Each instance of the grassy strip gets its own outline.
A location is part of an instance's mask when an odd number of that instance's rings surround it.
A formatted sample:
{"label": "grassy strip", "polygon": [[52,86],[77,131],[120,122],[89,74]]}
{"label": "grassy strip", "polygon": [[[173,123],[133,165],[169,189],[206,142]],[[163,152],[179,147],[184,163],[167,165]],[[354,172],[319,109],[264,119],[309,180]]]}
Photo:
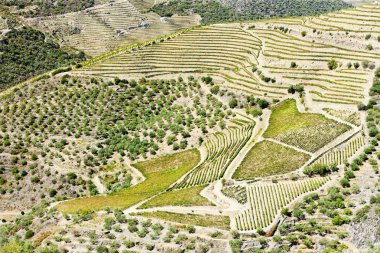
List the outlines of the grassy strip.
{"label": "grassy strip", "polygon": [[196,187],[187,188],[179,190],[168,191],[157,196],[140,206],[139,209],[158,207],[167,206],[210,206],[215,205],[204,197],[201,196],[200,193],[206,186],[194,186]]}
{"label": "grassy strip", "polygon": [[142,216],[150,218],[154,218],[166,220],[179,223],[192,225],[206,227],[212,227],[226,230],[230,230],[230,220],[228,216],[206,215],[190,214],[184,214],[156,211],[158,212],[154,212],[138,213],[134,215]]}
{"label": "grassy strip", "polygon": [[309,160],[310,156],[306,154],[285,146],[269,141],[262,141],[253,146],[242,162],[234,173],[233,178],[238,180],[251,179],[258,177],[268,176],[278,174],[282,174],[290,172],[295,170],[299,168]]}
{"label": "grassy strip", "polygon": [[194,149],[189,150],[165,156],[134,164],[133,166],[140,170],[147,179],[143,182],[125,190],[104,196],[100,196],[81,198],[68,201],[62,203],[57,206],[58,210],[64,213],[72,213],[79,212],[100,210],[108,207],[125,209],[145,199],[153,196],[165,190],[166,189],[200,162],[200,157],[199,150]]}

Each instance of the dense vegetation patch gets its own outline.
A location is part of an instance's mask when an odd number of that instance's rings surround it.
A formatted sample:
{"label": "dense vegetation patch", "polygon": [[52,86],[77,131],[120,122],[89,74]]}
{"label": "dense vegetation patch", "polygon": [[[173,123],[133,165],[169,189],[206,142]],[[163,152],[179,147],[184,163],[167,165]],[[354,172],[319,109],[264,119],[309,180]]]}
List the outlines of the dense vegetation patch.
{"label": "dense vegetation patch", "polygon": [[145,217],[161,219],[175,222],[180,223],[206,227],[211,227],[223,229],[228,230],[230,229],[230,220],[228,216],[206,215],[190,214],[185,214],[166,212],[156,211],[158,212],[150,212],[138,213],[136,214]]}
{"label": "dense vegetation patch", "polygon": [[343,124],[327,118],[320,114],[300,113],[297,108],[296,101],[291,99],[289,99],[273,107],[273,112],[270,118],[270,123],[268,128],[263,137],[272,138],[311,152],[315,152],[345,132],[351,129],[351,127],[345,124]]}
{"label": "dense vegetation patch", "polygon": [[227,21],[259,19],[279,17],[308,15],[306,16],[316,15],[341,9],[350,7],[350,5],[341,0],[293,0],[289,1],[281,0],[271,0],[267,1],[255,0],[249,1],[209,0],[205,1],[197,0],[171,0],[171,1],[158,4],[153,6],[151,10],[162,16],[172,16],[173,14],[186,15],[193,13],[199,14],[202,18],[202,23],[214,23]]}
{"label": "dense vegetation patch", "polygon": [[[201,86],[194,78],[186,82],[182,80],[153,80],[147,83],[145,79],[138,81],[117,79],[108,82],[94,78],[71,78],[67,75],[60,78],[53,78],[40,81],[16,90],[7,97],[0,101],[0,156],[5,157],[0,160],[0,192],[4,198],[3,205],[20,205],[21,203],[12,200],[14,195],[23,196],[23,205],[29,205],[45,198],[55,198],[64,196],[77,197],[97,194],[96,187],[89,181],[83,180],[81,173],[93,175],[100,171],[104,172],[101,179],[109,191],[118,191],[129,186],[130,182],[128,173],[117,174],[124,169],[116,164],[125,164],[125,161],[175,151],[183,150],[203,142],[200,134],[205,135],[209,132],[219,131],[227,126],[227,120],[233,118],[233,112],[215,96],[201,90]],[[65,176],[68,171],[76,172]],[[33,192],[33,197],[27,197]]]}
{"label": "dense vegetation patch", "polygon": [[119,192],[114,193],[106,196],[99,196],[77,199],[65,202],[57,206],[59,210],[66,213],[74,213],[79,211],[83,212],[103,209],[107,207],[114,208],[120,208],[125,209],[145,199],[153,196],[165,190],[187,172],[195,166],[197,165],[200,159],[200,155],[198,151],[194,149],[185,151],[137,163],[133,165],[141,171],[146,178],[143,182]]}
{"label": "dense vegetation patch", "polygon": [[170,17],[175,14],[182,15],[188,15],[192,12],[198,14],[202,17],[202,23],[205,24],[210,23],[214,23],[226,21],[243,20],[248,20],[253,18],[252,16],[235,10],[232,8],[224,6],[218,2],[214,0],[205,1],[197,0],[180,0],[176,1],[165,2],[155,5],[150,10],[155,12],[161,16]]}
{"label": "dense vegetation patch", "polygon": [[299,168],[310,159],[310,156],[306,154],[285,146],[269,141],[263,141],[256,144],[249,152],[234,174],[233,178],[238,179],[251,179],[255,177],[259,177],[285,173],[293,171]]}
{"label": "dense vegetation patch", "polygon": [[[49,16],[62,14],[71,12],[75,12],[80,11],[95,5],[95,0],[46,0],[42,1],[38,0],[15,0],[11,1],[7,0],[0,0],[0,5],[12,6],[16,6],[20,8],[22,14],[27,17],[44,16]],[[26,6],[34,6],[34,8],[30,8],[23,10]]]}
{"label": "dense vegetation patch", "polygon": [[30,28],[25,27],[19,30],[13,30],[7,33],[4,38],[0,40],[0,90],[5,88],[11,85],[22,81],[55,68],[85,59],[84,53],[74,54],[68,52],[59,47],[60,45],[50,40],[41,32]]}

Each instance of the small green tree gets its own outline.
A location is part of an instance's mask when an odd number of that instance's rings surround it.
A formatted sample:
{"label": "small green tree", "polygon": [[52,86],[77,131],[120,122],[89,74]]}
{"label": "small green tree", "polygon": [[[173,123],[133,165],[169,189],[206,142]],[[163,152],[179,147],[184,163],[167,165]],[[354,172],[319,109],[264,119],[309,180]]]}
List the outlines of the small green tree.
{"label": "small green tree", "polygon": [[338,63],[335,59],[331,59],[328,63],[328,67],[330,70],[334,70],[338,68]]}
{"label": "small green tree", "polygon": [[342,187],[346,188],[350,186],[349,180],[345,177],[340,180],[340,185],[341,183]]}
{"label": "small green tree", "polygon": [[213,86],[210,90],[211,93],[216,95],[219,93],[220,87],[218,85],[214,85],[216,86]]}
{"label": "small green tree", "polygon": [[236,108],[238,104],[238,102],[236,98],[232,98],[229,102],[229,107],[232,109]]}

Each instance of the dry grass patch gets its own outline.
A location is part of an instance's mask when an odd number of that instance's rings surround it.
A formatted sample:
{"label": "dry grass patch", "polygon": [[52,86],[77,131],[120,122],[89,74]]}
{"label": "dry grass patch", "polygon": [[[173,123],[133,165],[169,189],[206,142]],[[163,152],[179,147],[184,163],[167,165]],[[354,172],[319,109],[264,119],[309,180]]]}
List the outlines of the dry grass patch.
{"label": "dry grass patch", "polygon": [[200,152],[196,149],[189,150],[173,154],[152,159],[147,161],[136,163],[133,166],[140,170],[147,179],[143,182],[125,190],[104,196],[99,196],[76,199],[61,203],[57,206],[58,210],[64,213],[70,213],[100,210],[105,208],[105,207],[125,209],[145,199],[153,196],[165,190],[187,172],[199,163],[200,159]]}
{"label": "dry grass patch", "polygon": [[262,141],[253,146],[236,171],[232,177],[239,180],[247,179],[251,179],[257,177],[270,176],[270,175],[287,173],[293,171],[297,169],[307,162],[311,157],[307,154],[303,153],[296,150],[270,141]]}
{"label": "dry grass patch", "polygon": [[210,206],[215,205],[206,198],[201,196],[200,193],[206,186],[196,186],[194,187],[178,190],[169,191],[161,194],[157,196],[140,206],[139,208],[147,208],[167,206]]}
{"label": "dry grass patch", "polygon": [[327,118],[320,114],[304,113],[300,113],[297,108],[296,101],[292,99],[287,99],[272,108],[273,111],[270,120],[268,130],[264,133],[264,137],[268,138],[272,138],[285,143],[311,152],[315,152],[329,143],[342,134],[351,129],[351,127],[345,124],[343,124]]}
{"label": "dry grass patch", "polygon": [[230,230],[230,220],[228,216],[210,215],[187,214],[174,213],[170,212],[164,212],[159,211],[155,212],[137,213],[136,215],[142,216],[150,218],[154,218],[166,220],[179,223],[192,225],[206,227],[212,227],[226,230]]}

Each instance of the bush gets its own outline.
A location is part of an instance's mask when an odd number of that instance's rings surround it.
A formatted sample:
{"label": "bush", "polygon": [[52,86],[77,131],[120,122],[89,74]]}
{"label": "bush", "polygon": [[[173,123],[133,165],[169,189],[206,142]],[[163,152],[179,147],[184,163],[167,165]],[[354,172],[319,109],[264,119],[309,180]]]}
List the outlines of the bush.
{"label": "bush", "polygon": [[195,227],[190,225],[188,226],[186,227],[188,228],[186,228],[189,233],[195,233],[196,231]]}
{"label": "bush", "polygon": [[261,228],[258,228],[257,231],[258,234],[261,235],[265,235],[265,231]]}
{"label": "bush", "polygon": [[135,243],[133,241],[127,240],[129,241],[125,241],[124,244],[127,248],[131,248],[135,246]]}
{"label": "bush", "polygon": [[107,247],[102,245],[101,245],[97,247],[96,250],[97,253],[108,253],[109,251]]}
{"label": "bush", "polygon": [[328,67],[330,70],[334,70],[338,68],[338,62],[336,60],[332,59],[328,62]]}
{"label": "bush", "polygon": [[49,192],[49,196],[52,197],[56,196],[57,192],[55,189],[51,189]]}
{"label": "bush", "polygon": [[238,103],[237,99],[233,98],[229,101],[229,107],[232,109],[236,108],[238,104]]}
{"label": "bush", "polygon": [[33,231],[29,229],[29,230],[26,231],[25,235],[25,239],[29,239],[33,237],[35,233]]}
{"label": "bush", "polygon": [[332,220],[332,224],[335,225],[340,226],[346,223],[347,221],[347,220],[343,218],[339,215],[336,215]]}
{"label": "bush", "polygon": [[342,184],[342,187],[346,188],[350,186],[349,180],[348,179],[344,177],[344,179],[343,177],[340,181],[341,186]]}
{"label": "bush", "polygon": [[369,130],[369,136],[371,137],[375,137],[379,132],[377,128],[378,127],[371,127]]}
{"label": "bush", "polygon": [[243,244],[242,240],[238,239],[233,239],[235,240],[230,240],[229,242],[231,249],[233,253],[240,253],[241,249],[241,248]]}
{"label": "bush", "polygon": [[220,87],[216,85],[214,86],[210,89],[210,91],[211,93],[217,95],[220,89]]}
{"label": "bush", "polygon": [[293,217],[299,219],[297,220],[302,220],[306,217],[305,216],[302,210],[298,208],[294,210],[292,214]]}

